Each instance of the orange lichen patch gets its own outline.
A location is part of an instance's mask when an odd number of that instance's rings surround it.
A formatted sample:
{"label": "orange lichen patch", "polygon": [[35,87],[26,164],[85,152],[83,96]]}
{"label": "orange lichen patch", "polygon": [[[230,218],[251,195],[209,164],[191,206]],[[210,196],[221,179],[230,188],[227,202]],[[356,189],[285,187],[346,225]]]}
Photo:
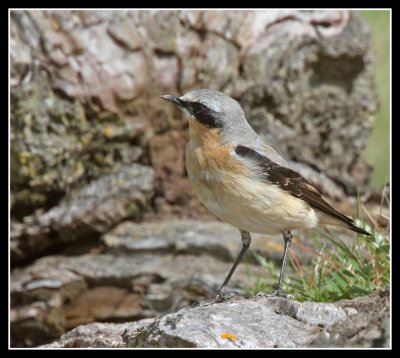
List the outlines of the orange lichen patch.
{"label": "orange lichen patch", "polygon": [[111,126],[107,126],[103,128],[103,133],[105,137],[109,138],[113,136],[113,127]]}
{"label": "orange lichen patch", "polygon": [[266,245],[268,248],[269,249],[276,251],[282,251],[283,249],[283,245],[279,243],[271,242]]}
{"label": "orange lichen patch", "polygon": [[239,338],[235,335],[229,332],[226,332],[221,334],[221,338],[226,339],[232,340],[234,341],[238,339]]}
{"label": "orange lichen patch", "polygon": [[[269,243],[267,240],[263,246],[265,249],[277,251],[282,251],[284,247],[283,243],[281,243],[270,241]],[[294,236],[293,235],[293,239],[292,243],[295,244],[296,244],[299,242],[299,238]]]}

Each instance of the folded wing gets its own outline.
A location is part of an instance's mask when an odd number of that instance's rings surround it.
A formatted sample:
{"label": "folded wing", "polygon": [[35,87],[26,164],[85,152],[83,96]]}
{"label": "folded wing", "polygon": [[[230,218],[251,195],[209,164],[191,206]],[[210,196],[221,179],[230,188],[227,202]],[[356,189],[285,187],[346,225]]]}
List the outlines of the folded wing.
{"label": "folded wing", "polygon": [[339,212],[335,209],[322,198],[320,193],[316,188],[297,172],[289,168],[281,166],[253,149],[242,145],[235,147],[235,153],[239,156],[253,162],[260,170],[264,180],[278,186],[292,195],[307,202],[309,205],[342,222],[350,229],[359,233],[366,235],[371,235],[364,230],[357,227],[352,219]]}

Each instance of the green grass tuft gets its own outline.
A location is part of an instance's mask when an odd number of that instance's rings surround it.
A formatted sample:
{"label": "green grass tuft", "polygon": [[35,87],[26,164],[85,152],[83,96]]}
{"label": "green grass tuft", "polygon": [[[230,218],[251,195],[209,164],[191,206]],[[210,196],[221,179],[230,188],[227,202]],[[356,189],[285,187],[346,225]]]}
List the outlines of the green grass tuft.
{"label": "green grass tuft", "polygon": [[[313,250],[298,243],[293,243],[296,247],[306,251],[313,255],[311,264],[307,266],[302,266],[297,258],[293,247],[290,251],[289,263],[294,272],[286,272],[284,290],[295,297],[299,301],[331,302],[343,299],[348,299],[369,294],[377,290],[390,287],[390,251],[389,236],[374,222],[374,230],[360,219],[356,219],[356,225],[370,232],[373,236],[366,236],[357,234],[356,239],[349,243],[344,241],[325,230],[316,229],[312,231]],[[252,295],[259,291],[268,292],[273,291],[274,285],[278,280],[280,268],[274,263],[269,261],[254,252],[257,261],[269,272],[271,278],[269,282],[260,279],[248,292]]]}
{"label": "green grass tuft", "polygon": [[[295,273],[286,273],[284,290],[294,296],[297,301],[331,302],[343,299],[348,299],[369,294],[379,289],[389,287],[390,283],[390,247],[388,237],[379,232],[375,232],[369,237],[358,235],[357,239],[352,244],[348,244],[323,230],[315,230],[313,238],[314,246],[320,248],[316,251],[308,249],[314,256],[310,265],[306,267],[301,266],[292,248],[290,252],[289,262]],[[254,253],[258,261],[270,274],[273,280],[268,283],[260,279],[248,292],[252,295],[260,291],[267,292],[273,291],[273,286],[278,280],[280,268],[274,262],[268,261],[259,255]],[[359,226],[371,232],[371,228],[358,221]],[[327,241],[333,244],[327,246]],[[298,245],[304,249],[304,246]]]}
{"label": "green grass tuft", "polygon": [[[290,262],[296,273],[291,279],[287,286],[289,293],[293,294],[300,301],[310,300],[320,302],[329,302],[366,295],[376,290],[390,286],[390,248],[388,238],[378,232],[373,232],[372,236],[367,237],[359,235],[357,239],[352,244],[348,244],[330,234],[325,231],[315,230],[319,235],[315,238],[315,242],[320,248],[309,269],[302,269],[291,255]],[[372,231],[368,226],[358,222],[357,224],[367,230]],[[326,240],[333,244],[333,249],[322,242]]]}

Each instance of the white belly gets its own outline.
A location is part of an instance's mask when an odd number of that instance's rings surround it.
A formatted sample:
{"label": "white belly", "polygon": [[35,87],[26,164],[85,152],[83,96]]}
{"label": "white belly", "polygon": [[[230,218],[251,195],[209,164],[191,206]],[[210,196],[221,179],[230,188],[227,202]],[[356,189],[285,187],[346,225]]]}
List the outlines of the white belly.
{"label": "white belly", "polygon": [[215,177],[208,173],[193,171],[192,165],[187,165],[187,170],[195,192],[205,207],[222,220],[242,230],[270,235],[280,234],[283,230],[301,229],[315,227],[319,221],[315,211],[308,204],[273,185],[255,178],[248,178],[237,176],[230,179]]}

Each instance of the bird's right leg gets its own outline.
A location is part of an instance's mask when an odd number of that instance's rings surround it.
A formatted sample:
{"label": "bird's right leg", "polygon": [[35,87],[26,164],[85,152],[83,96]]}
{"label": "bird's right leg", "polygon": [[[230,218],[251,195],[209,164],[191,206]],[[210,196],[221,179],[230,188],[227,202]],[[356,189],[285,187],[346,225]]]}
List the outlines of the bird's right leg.
{"label": "bird's right leg", "polygon": [[231,269],[219,290],[218,291],[216,297],[216,301],[222,301],[227,298],[225,293],[225,289],[230,279],[241,260],[243,256],[249,247],[251,242],[251,238],[250,233],[246,231],[240,230],[241,234],[242,242],[242,248]]}
{"label": "bird's right leg", "polygon": [[276,290],[271,294],[266,293],[262,292],[257,293],[257,296],[274,296],[283,297],[288,299],[292,299],[294,298],[290,295],[285,293],[282,288],[285,270],[287,263],[287,258],[289,250],[293,236],[290,230],[284,230],[283,232],[284,246],[284,250],[280,272],[280,274],[278,284]]}
{"label": "bird's right leg", "polygon": [[278,296],[287,296],[284,292],[282,288],[285,270],[287,263],[287,257],[293,236],[290,230],[284,230],[283,232],[284,246],[284,251],[280,273],[278,284],[275,293]]}

